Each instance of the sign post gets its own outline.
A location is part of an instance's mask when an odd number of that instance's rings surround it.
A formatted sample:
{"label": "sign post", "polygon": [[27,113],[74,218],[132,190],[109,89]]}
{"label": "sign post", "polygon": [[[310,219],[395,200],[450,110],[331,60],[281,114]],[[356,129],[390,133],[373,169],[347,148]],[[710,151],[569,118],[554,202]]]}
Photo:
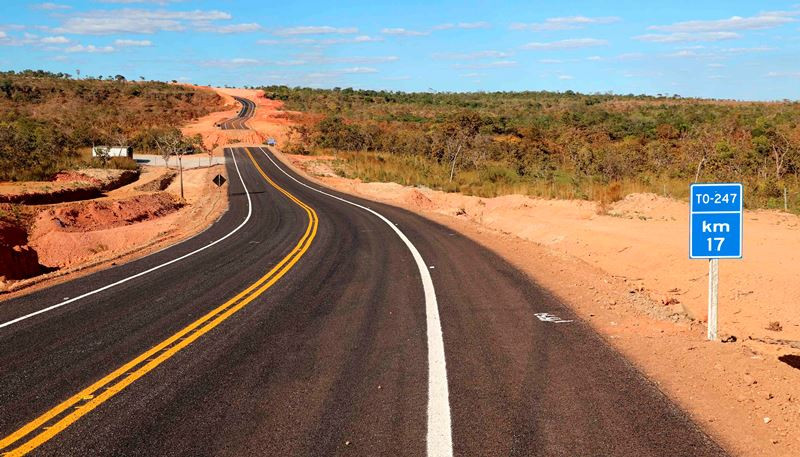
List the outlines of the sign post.
{"label": "sign post", "polygon": [[712,341],[717,340],[719,259],[742,259],[743,192],[741,183],[719,184],[692,184],[690,188],[690,217],[689,258],[694,259],[709,259],[708,339]]}

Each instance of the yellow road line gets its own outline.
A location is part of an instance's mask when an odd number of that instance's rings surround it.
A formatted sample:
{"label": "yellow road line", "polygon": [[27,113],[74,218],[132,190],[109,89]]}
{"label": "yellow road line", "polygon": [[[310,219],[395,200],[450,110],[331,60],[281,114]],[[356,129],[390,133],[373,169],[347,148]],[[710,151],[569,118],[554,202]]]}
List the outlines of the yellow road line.
{"label": "yellow road line", "polygon": [[234,297],[155,346],[35,419],[0,441],[0,450],[4,449],[42,427],[50,421],[74,407],[74,409],[18,447],[2,455],[5,456],[22,456],[49,440],[86,414],[115,395],[215,327],[255,299],[286,274],[307,251],[316,235],[318,224],[318,217],[314,210],[270,179],[256,161],[248,149],[247,154],[261,175],[268,183],[306,211],[309,218],[308,225],[303,235],[295,247],[267,273]]}

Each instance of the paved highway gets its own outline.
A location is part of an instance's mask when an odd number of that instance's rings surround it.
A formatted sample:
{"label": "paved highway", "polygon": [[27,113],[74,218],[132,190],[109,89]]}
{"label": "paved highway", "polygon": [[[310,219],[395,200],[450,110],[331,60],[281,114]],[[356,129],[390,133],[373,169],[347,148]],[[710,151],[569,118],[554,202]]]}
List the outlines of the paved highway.
{"label": "paved highway", "polygon": [[196,237],[147,257],[0,304],[0,451],[7,455],[244,456],[255,455],[466,456],[722,456],[726,454],[652,384],[563,305],[498,256],[449,229],[400,209],[349,197],[308,182],[291,171],[269,151],[258,147],[226,150],[230,208],[216,224]]}
{"label": "paved highway", "polygon": [[255,114],[256,106],[254,102],[245,98],[234,96],[233,98],[237,100],[242,106],[242,108],[235,118],[230,119],[220,122],[219,127],[223,130],[248,129],[246,122],[248,120]]}

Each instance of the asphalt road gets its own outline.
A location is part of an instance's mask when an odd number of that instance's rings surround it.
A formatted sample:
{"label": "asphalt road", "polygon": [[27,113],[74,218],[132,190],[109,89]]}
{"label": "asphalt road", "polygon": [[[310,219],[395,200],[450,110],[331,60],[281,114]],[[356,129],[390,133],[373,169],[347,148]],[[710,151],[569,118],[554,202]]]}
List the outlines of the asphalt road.
{"label": "asphalt road", "polygon": [[[502,259],[452,230],[403,210],[319,189],[288,170],[262,148],[226,150],[231,209],[213,226],[196,237],[144,258],[0,304],[0,453],[41,455],[188,456],[316,456],[339,455],[390,456],[452,455],[465,456],[720,456],[727,455],[653,385],[567,308]],[[13,322],[20,318],[62,303],[59,307]],[[119,281],[126,281],[95,293],[91,291]],[[204,250],[159,268],[200,248]]]}
{"label": "asphalt road", "polygon": [[245,98],[234,96],[233,98],[237,100],[242,106],[242,108],[235,118],[230,119],[220,122],[219,127],[223,130],[250,129],[246,126],[246,121],[253,117],[256,109],[256,106],[254,102]]}

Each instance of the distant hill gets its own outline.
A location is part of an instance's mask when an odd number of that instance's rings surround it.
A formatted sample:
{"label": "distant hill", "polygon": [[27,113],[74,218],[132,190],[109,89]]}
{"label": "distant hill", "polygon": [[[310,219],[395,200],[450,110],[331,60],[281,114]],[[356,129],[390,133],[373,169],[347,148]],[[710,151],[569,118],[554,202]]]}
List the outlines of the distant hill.
{"label": "distant hill", "polygon": [[212,91],[180,85],[157,82],[129,82],[120,76],[106,80],[94,79],[72,80],[69,75],[30,70],[22,72],[0,72],[0,180],[28,180],[45,179],[56,172],[80,163],[78,150],[96,145],[113,145],[126,144],[140,150],[154,148],[153,138],[164,129],[177,127],[184,122],[220,109],[224,102]]}

